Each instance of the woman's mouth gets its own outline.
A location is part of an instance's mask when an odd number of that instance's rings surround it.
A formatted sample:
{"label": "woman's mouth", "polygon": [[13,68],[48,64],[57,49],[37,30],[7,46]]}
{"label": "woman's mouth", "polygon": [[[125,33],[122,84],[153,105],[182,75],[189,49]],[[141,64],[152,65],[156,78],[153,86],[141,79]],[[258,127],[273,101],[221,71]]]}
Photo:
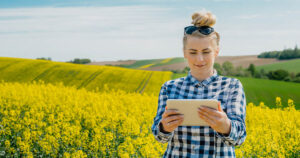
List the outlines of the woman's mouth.
{"label": "woman's mouth", "polygon": [[204,66],[205,65],[194,65],[199,68],[200,68]]}

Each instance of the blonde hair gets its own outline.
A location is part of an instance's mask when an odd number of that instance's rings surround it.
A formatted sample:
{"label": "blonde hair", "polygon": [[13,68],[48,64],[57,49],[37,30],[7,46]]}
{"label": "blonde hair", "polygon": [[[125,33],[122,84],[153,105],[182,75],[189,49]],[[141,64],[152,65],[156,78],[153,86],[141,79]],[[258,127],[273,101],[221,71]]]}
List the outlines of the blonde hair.
{"label": "blonde hair", "polygon": [[[210,12],[205,10],[201,10],[203,11],[196,12],[192,14],[192,24],[195,24],[193,25],[198,27],[202,26],[208,26],[213,27],[213,26],[216,22],[216,16]],[[201,34],[199,31],[194,31],[193,33],[189,35],[190,34],[184,34],[183,41],[183,48],[184,50],[186,45],[187,39],[187,37],[190,36],[202,38],[207,37],[213,40],[216,45],[219,46],[220,36],[218,35],[220,34],[215,31],[212,33],[208,35]]]}

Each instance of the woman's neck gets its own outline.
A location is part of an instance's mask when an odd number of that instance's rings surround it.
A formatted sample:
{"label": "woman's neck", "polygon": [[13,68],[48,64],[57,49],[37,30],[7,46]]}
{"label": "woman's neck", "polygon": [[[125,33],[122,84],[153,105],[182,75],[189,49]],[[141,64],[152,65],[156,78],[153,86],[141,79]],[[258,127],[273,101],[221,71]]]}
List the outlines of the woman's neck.
{"label": "woman's neck", "polygon": [[197,71],[191,71],[191,75],[195,78],[200,82],[208,78],[213,75],[214,69],[211,69],[207,71],[199,71],[201,72]]}

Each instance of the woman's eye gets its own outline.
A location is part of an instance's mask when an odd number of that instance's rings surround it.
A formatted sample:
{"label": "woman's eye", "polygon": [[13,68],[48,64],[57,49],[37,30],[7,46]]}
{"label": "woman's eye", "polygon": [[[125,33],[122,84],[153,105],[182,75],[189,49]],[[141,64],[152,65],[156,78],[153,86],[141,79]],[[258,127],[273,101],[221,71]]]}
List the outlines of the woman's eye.
{"label": "woman's eye", "polygon": [[202,52],[205,54],[211,53],[209,52]]}
{"label": "woman's eye", "polygon": [[196,52],[190,52],[190,54],[196,54]]}

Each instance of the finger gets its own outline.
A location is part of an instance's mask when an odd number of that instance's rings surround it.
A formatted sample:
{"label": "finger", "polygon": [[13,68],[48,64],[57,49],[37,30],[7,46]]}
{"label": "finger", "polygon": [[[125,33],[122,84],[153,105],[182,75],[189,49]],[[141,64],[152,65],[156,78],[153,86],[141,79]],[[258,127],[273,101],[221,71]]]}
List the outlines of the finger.
{"label": "finger", "polygon": [[212,115],[216,117],[222,117],[221,113],[218,111],[214,109],[206,107],[202,108],[201,110],[197,110],[199,111],[202,112],[200,111],[207,113],[208,115]]}
{"label": "finger", "polygon": [[173,127],[178,125],[182,123],[183,119],[179,119],[179,120],[172,121],[167,123],[168,127]]}
{"label": "finger", "polygon": [[166,109],[163,114],[162,117],[167,117],[169,112],[172,111],[177,111],[173,109]]}
{"label": "finger", "polygon": [[164,112],[163,117],[166,117],[173,114],[181,114],[177,112],[179,111],[176,109],[168,109]]}
{"label": "finger", "polygon": [[215,127],[216,124],[215,121],[205,115],[202,115],[200,116],[201,118],[202,119],[212,127]]}
{"label": "finger", "polygon": [[211,115],[208,113],[204,111],[199,111],[199,115],[202,115],[210,119],[215,121],[216,123],[217,121],[220,117],[220,116]]}
{"label": "finger", "polygon": [[166,117],[165,120],[166,122],[170,122],[174,120],[177,120],[183,118],[183,114],[179,114],[181,115],[170,116]]}
{"label": "finger", "polygon": [[218,107],[218,108],[220,112],[224,112],[225,113],[222,108],[221,106],[221,102],[219,102]]}

